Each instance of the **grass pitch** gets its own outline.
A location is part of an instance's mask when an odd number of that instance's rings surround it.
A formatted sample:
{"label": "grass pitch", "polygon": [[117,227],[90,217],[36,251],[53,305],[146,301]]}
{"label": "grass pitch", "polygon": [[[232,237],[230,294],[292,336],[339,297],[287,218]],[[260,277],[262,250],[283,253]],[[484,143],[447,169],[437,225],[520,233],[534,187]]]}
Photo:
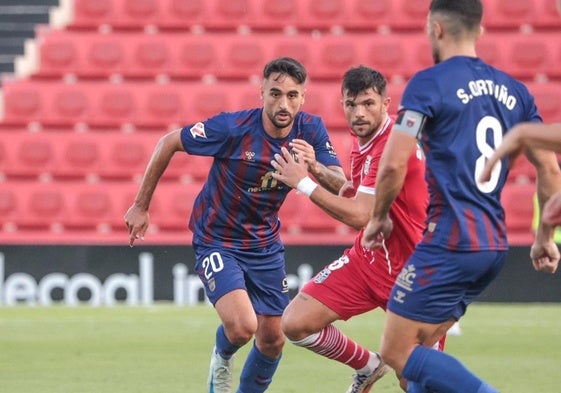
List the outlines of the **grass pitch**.
{"label": "grass pitch", "polygon": [[[28,307],[0,308],[0,392],[19,393],[111,392],[120,393],[158,392],[175,393],[203,393],[205,389],[209,358],[218,319],[213,309],[207,306],[184,308],[162,304],[151,307],[73,308],[59,307],[34,308]],[[561,363],[561,305],[474,304],[461,322],[463,335],[448,337],[447,351],[460,359],[471,369],[503,392],[514,393],[553,393],[561,391],[561,377],[558,370]],[[348,387],[352,370],[346,366],[325,359],[287,343],[281,364],[269,391],[273,393],[343,393]],[[370,348],[378,348],[384,313],[378,310],[338,325],[347,333]],[[401,391],[393,375],[389,374],[378,383],[372,391],[392,393]],[[245,345],[237,356],[235,375],[237,380],[249,345]]]}

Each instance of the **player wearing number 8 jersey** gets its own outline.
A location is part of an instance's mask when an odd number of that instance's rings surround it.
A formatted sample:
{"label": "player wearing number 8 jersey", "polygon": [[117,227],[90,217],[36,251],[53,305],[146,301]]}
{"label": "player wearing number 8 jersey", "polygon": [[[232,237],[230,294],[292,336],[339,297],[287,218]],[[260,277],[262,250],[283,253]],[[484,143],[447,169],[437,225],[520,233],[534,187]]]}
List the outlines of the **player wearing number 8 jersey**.
{"label": "player wearing number 8 jersey", "polygon": [[[408,380],[408,392],[450,392],[479,393],[496,392],[495,388],[479,379],[451,356],[420,345],[421,337],[434,342],[457,320],[464,314],[468,305],[496,277],[504,263],[508,246],[504,215],[500,202],[500,196],[509,168],[498,165],[487,182],[478,181],[486,161],[509,128],[520,122],[536,122],[541,121],[533,100],[526,87],[508,75],[486,64],[476,56],[475,43],[481,33],[482,4],[480,0],[432,0],[430,7],[427,30],[436,65],[418,73],[409,82],[404,92],[398,117],[382,158],[377,179],[377,195],[373,215],[365,230],[362,244],[367,247],[378,247],[382,239],[391,236],[392,223],[387,213],[403,183],[406,159],[420,139],[426,156],[426,177],[429,187],[430,200],[424,236],[405,266],[391,293],[381,349],[382,359]],[[538,192],[542,203],[561,186],[561,175],[554,155],[543,151],[527,150],[528,158],[537,166]],[[544,260],[557,265],[559,253],[553,241],[551,227],[540,225],[533,248],[535,261]]]}

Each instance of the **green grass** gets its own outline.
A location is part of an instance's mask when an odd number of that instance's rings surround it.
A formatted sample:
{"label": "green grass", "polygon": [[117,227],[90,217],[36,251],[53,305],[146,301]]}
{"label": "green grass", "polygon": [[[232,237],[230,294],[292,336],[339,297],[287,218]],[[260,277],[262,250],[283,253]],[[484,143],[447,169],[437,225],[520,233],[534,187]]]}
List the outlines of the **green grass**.
{"label": "green grass", "polygon": [[[0,391],[12,393],[116,392],[121,393],[157,392],[176,393],[182,392],[197,393],[204,392],[210,352],[218,319],[211,307],[182,308],[163,304],[152,307],[78,308],[54,307],[40,308],[26,307],[0,308]],[[471,369],[503,392],[514,393],[538,392],[549,393],[559,392],[561,356],[561,305],[500,305],[476,304],[471,307],[461,323],[463,335],[448,337],[447,351],[458,357]],[[287,344],[279,369],[269,391],[273,393],[303,393],[344,392],[349,384],[352,370],[346,366],[322,358],[303,349]],[[342,329],[360,342],[377,349],[384,315],[380,310],[340,324]],[[381,392],[401,392],[395,379],[391,374],[380,381],[374,390]],[[235,370],[237,378],[248,349],[249,344],[239,352]]]}

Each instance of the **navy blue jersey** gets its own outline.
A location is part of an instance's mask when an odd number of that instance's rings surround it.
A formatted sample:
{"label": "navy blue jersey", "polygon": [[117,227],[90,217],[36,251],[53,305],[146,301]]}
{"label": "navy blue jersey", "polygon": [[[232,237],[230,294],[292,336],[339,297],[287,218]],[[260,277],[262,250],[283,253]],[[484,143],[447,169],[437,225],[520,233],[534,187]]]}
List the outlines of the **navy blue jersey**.
{"label": "navy blue jersey", "polygon": [[489,182],[479,183],[478,179],[486,161],[507,131],[516,124],[525,121],[536,122],[541,120],[533,99],[525,86],[505,73],[486,64],[478,58],[456,56],[418,73],[409,82],[404,92],[400,110],[409,110],[421,113],[426,117],[421,137],[422,144],[426,157],[426,178],[429,186],[430,202],[423,242],[458,251],[493,250],[503,250],[508,249],[503,209],[500,203],[500,194],[506,180],[508,170],[507,165],[499,165]]}
{"label": "navy blue jersey", "polygon": [[273,168],[271,164],[275,154],[281,153],[281,147],[289,149],[289,142],[296,138],[305,140],[314,147],[317,161],[327,166],[341,166],[327,134],[325,126],[320,117],[300,111],[295,117],[293,126],[288,136],[280,139],[273,138],[265,132],[262,122],[262,107],[243,111],[219,114],[205,121],[184,127],[181,132],[181,138],[185,151],[190,154],[214,157],[208,178],[195,201],[188,227],[194,232],[193,244],[215,245],[246,250],[277,251],[281,245],[279,236],[280,226],[277,212],[291,188],[272,178]]}

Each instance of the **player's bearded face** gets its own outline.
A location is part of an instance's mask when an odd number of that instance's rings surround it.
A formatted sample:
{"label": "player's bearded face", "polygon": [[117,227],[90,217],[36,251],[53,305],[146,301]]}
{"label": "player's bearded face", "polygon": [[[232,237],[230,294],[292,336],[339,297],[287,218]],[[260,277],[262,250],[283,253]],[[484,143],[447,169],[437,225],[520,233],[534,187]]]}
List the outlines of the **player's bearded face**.
{"label": "player's bearded face", "polygon": [[264,110],[267,117],[276,128],[281,129],[286,128],[291,126],[295,117],[304,101],[304,87],[296,82],[293,78],[285,75],[272,74],[270,78],[266,79],[263,84],[262,92],[263,96]]}
{"label": "player's bearded face", "polygon": [[389,98],[383,96],[379,94],[371,87],[360,92],[355,97],[346,90],[343,95],[343,107],[347,121],[353,131],[362,142],[366,142],[379,130],[386,118],[387,108],[389,104]]}

